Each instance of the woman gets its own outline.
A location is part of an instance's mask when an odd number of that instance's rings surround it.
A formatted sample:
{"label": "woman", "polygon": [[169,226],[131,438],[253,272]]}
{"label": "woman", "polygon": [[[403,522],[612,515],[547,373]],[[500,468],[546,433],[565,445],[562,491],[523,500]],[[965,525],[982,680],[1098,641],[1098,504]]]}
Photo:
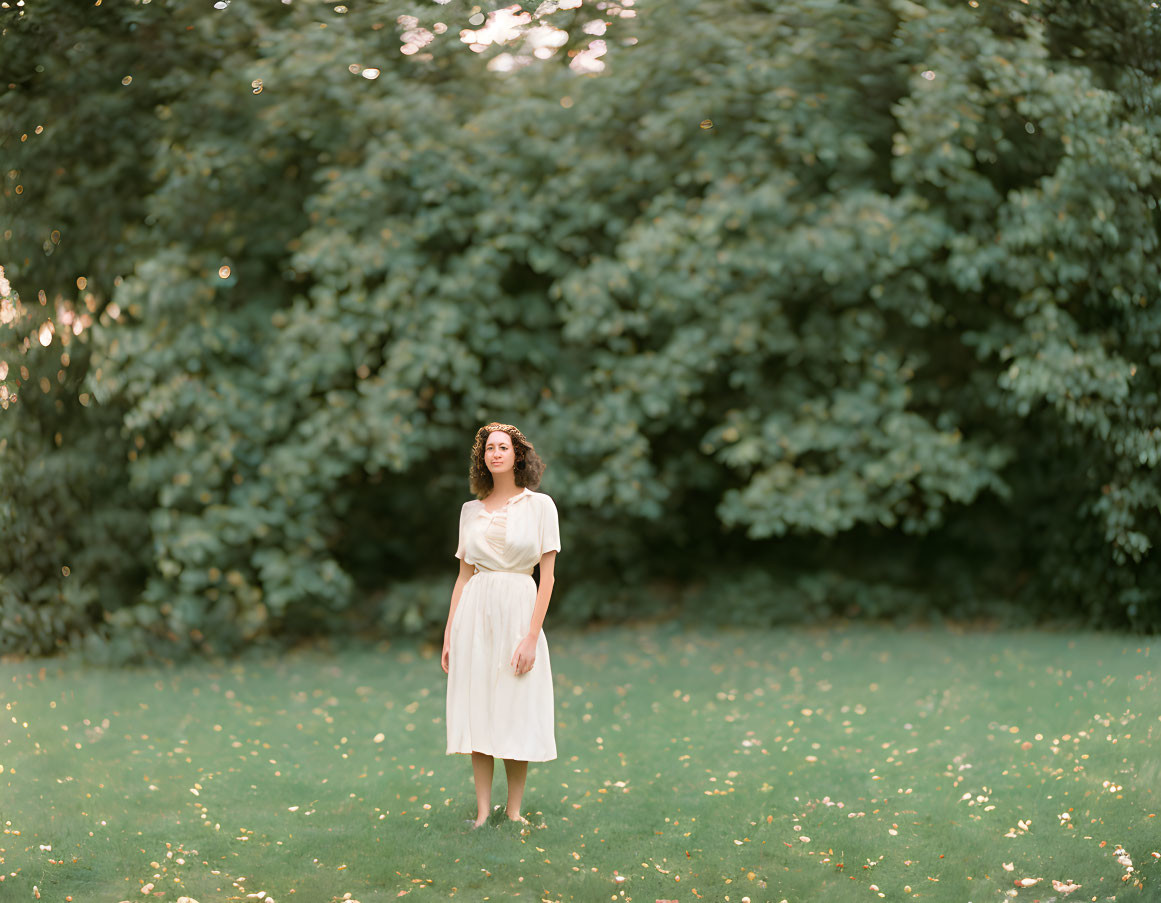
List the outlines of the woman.
{"label": "woman", "polygon": [[[477,498],[462,505],[459,522],[459,574],[452,592],[441,663],[448,676],[446,712],[448,754],[471,753],[478,811],[472,828],[480,827],[490,814],[494,756],[503,757],[508,784],[507,818],[526,824],[521,807],[528,762],[556,759],[553,688],[547,643],[541,628],[553,589],[555,557],[560,548],[557,511],[551,497],[534,491],[546,467],[524,435],[514,426],[492,422],[477,431],[471,455],[470,484]],[[540,566],[539,589],[531,576],[536,563]]]}

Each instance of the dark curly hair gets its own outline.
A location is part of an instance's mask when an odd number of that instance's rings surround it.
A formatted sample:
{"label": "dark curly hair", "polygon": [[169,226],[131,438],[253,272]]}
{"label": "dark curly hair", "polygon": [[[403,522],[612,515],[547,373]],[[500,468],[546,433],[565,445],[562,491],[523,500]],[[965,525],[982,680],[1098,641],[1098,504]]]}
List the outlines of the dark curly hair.
{"label": "dark curly hair", "polygon": [[484,452],[488,437],[492,432],[501,431],[507,433],[511,438],[515,455],[514,470],[515,484],[519,487],[525,487],[535,490],[539,485],[547,464],[535,452],[534,447],[514,425],[492,422],[482,427],[477,431],[471,453],[470,476],[470,488],[478,499],[482,499],[490,493],[494,485],[492,476],[484,460]]}

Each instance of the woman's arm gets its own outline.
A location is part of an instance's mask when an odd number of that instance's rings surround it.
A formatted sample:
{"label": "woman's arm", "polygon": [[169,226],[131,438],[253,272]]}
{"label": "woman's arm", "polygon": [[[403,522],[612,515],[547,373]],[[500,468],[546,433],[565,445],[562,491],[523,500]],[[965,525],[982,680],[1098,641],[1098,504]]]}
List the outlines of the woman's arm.
{"label": "woman's arm", "polygon": [[442,667],[446,674],[449,670],[450,633],[456,610],[458,606],[464,585],[475,573],[474,566],[461,559],[458,574],[452,591],[448,619],[445,627],[443,649],[441,660]]}
{"label": "woman's arm", "polygon": [[540,561],[540,581],[533,613],[528,634],[521,639],[517,646],[510,663],[518,676],[530,670],[535,662],[536,645],[550,599],[554,581],[554,563],[557,552],[553,550],[543,554]]}
{"label": "woman's arm", "polygon": [[539,563],[540,571],[539,585],[534,610],[527,635],[535,640],[541,629],[549,604],[554,582],[554,564],[557,551],[550,551],[543,554]]}

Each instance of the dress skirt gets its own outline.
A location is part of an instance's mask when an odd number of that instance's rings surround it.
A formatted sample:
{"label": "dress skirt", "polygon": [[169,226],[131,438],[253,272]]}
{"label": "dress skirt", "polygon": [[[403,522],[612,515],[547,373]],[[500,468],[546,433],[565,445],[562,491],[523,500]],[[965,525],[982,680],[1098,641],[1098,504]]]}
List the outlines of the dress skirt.
{"label": "dress skirt", "polygon": [[482,570],[467,580],[453,619],[450,637],[446,717],[448,754],[479,752],[501,758],[528,761],[548,761],[557,757],[554,735],[554,698],[548,646],[543,630],[538,635],[533,668],[518,677],[511,662],[517,645],[528,632],[536,600],[536,584],[528,573]]}

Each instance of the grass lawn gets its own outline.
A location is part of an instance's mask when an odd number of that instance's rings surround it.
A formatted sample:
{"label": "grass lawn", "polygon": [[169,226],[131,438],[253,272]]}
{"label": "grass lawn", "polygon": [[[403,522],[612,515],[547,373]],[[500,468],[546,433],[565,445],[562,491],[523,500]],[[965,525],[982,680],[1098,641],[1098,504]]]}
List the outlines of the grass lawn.
{"label": "grass lawn", "polygon": [[[524,805],[533,827],[495,822],[473,833],[464,821],[475,813],[469,758],[444,755],[444,685],[437,650],[401,643],[160,669],[101,671],[60,660],[0,663],[0,899],[92,902],[273,899],[278,902],[397,899],[636,901],[946,901],[1161,901],[1161,826],[1155,818],[1161,786],[1161,700],[1152,660],[1153,640],[1112,635],[845,627],[807,630],[688,632],[673,624],[567,632],[548,628],[555,682],[558,760],[530,765]],[[503,767],[497,762],[493,804],[504,802]]]}

